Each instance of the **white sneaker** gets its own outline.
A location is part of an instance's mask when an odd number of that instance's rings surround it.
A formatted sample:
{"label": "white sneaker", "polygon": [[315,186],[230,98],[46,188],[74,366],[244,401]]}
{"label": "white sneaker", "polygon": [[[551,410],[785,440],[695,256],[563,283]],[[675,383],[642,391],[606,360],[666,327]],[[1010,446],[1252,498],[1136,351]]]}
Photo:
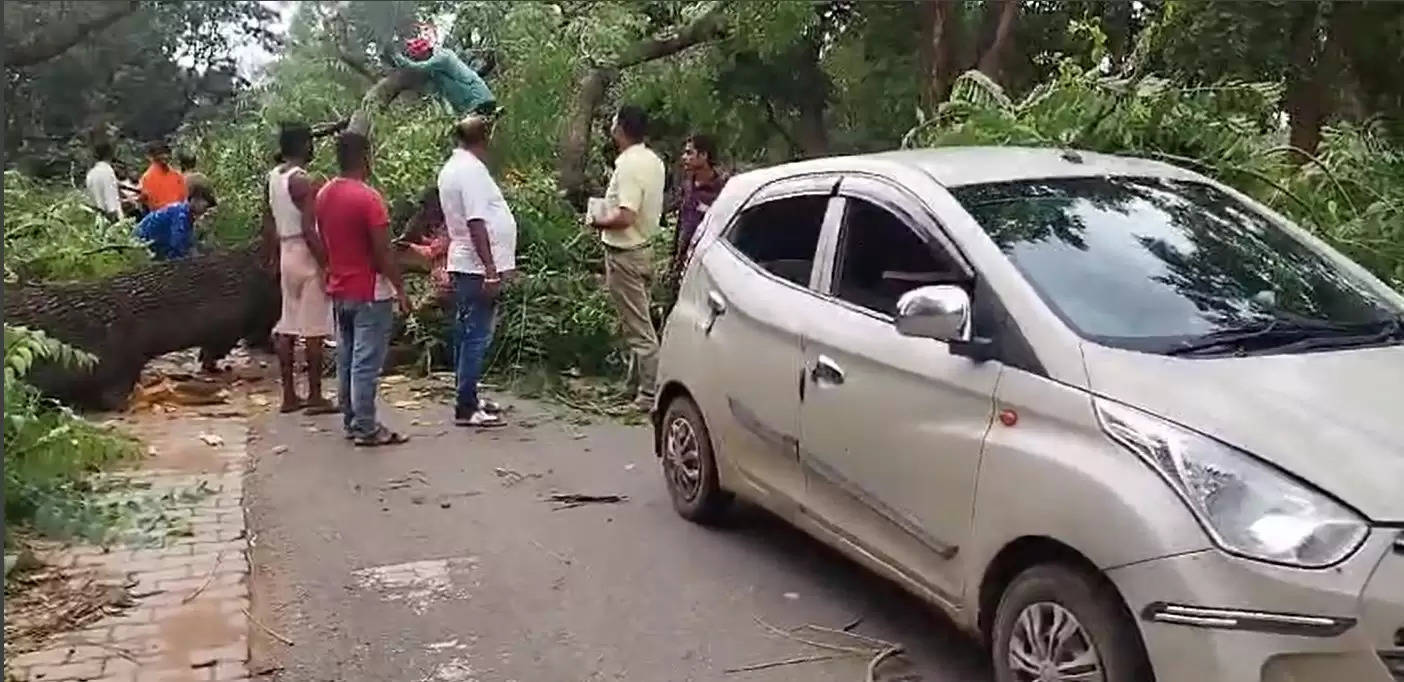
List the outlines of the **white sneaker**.
{"label": "white sneaker", "polygon": [[479,428],[491,428],[505,426],[505,422],[500,416],[486,412],[480,409],[475,411],[472,415],[466,418],[455,418],[455,425]]}

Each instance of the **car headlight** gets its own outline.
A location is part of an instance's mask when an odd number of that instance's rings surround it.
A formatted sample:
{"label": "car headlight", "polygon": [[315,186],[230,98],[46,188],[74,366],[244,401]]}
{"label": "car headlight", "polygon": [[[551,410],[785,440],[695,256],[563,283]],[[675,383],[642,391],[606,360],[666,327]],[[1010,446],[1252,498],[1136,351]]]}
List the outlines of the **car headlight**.
{"label": "car headlight", "polygon": [[1328,566],[1343,560],[1358,548],[1369,532],[1366,521],[1343,505],[1244,452],[1129,407],[1096,398],[1094,403],[1102,428],[1113,439],[1150,463],[1185,501],[1218,546],[1230,552],[1253,559],[1313,568]]}

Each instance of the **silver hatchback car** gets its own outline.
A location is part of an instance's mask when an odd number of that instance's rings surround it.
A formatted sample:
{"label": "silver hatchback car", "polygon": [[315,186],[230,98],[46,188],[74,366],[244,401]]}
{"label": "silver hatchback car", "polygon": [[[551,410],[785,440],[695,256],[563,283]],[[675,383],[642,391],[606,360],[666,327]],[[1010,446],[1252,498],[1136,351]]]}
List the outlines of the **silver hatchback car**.
{"label": "silver hatchback car", "polygon": [[733,495],[758,503],[931,603],[988,644],[998,681],[1404,681],[1404,298],[1357,265],[1257,202],[1199,175],[1154,161],[1046,149],[952,148],[806,161],[733,177],[707,214],[665,329],[655,419],[656,446],[676,510],[697,522],[714,518]]}

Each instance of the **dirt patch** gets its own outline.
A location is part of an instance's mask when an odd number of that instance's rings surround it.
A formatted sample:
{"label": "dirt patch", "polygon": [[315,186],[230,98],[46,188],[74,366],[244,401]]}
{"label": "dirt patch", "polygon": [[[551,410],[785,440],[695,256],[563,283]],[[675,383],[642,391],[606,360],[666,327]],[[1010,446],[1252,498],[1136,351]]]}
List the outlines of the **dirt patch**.
{"label": "dirt patch", "polygon": [[223,613],[215,601],[197,601],[183,606],[160,622],[160,633],[164,646],[163,658],[170,667],[181,668],[200,665],[206,662],[202,657],[208,658],[207,651],[233,645],[241,645],[244,629],[236,628],[231,622],[231,616],[243,617],[240,613]]}

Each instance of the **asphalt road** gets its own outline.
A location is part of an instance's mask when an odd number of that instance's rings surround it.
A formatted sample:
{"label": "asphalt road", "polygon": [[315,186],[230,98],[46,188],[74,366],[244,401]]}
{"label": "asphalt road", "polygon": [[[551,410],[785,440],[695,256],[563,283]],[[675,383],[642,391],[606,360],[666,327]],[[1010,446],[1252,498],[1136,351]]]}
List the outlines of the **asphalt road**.
{"label": "asphalt road", "polygon": [[[551,415],[559,409],[514,399],[513,426],[488,432],[455,429],[437,404],[416,411],[388,410],[385,420],[414,435],[411,443],[394,448],[359,450],[340,438],[339,417],[267,416],[256,421],[251,449],[256,461],[246,489],[253,553],[254,632],[252,636],[254,678],[289,682],[383,680],[462,682],[619,680],[862,681],[870,657],[857,655],[736,672],[735,668],[838,653],[768,631],[812,624],[836,628],[858,621],[852,632],[903,645],[907,655],[884,664],[877,679],[937,682],[989,680],[982,650],[941,617],[894,587],[758,510],[741,508],[723,529],[698,528],[673,513],[644,427]],[[558,509],[544,497],[554,492],[626,495],[627,501]],[[861,650],[868,643],[811,630],[794,636]],[[280,643],[268,630],[294,643]]]}

